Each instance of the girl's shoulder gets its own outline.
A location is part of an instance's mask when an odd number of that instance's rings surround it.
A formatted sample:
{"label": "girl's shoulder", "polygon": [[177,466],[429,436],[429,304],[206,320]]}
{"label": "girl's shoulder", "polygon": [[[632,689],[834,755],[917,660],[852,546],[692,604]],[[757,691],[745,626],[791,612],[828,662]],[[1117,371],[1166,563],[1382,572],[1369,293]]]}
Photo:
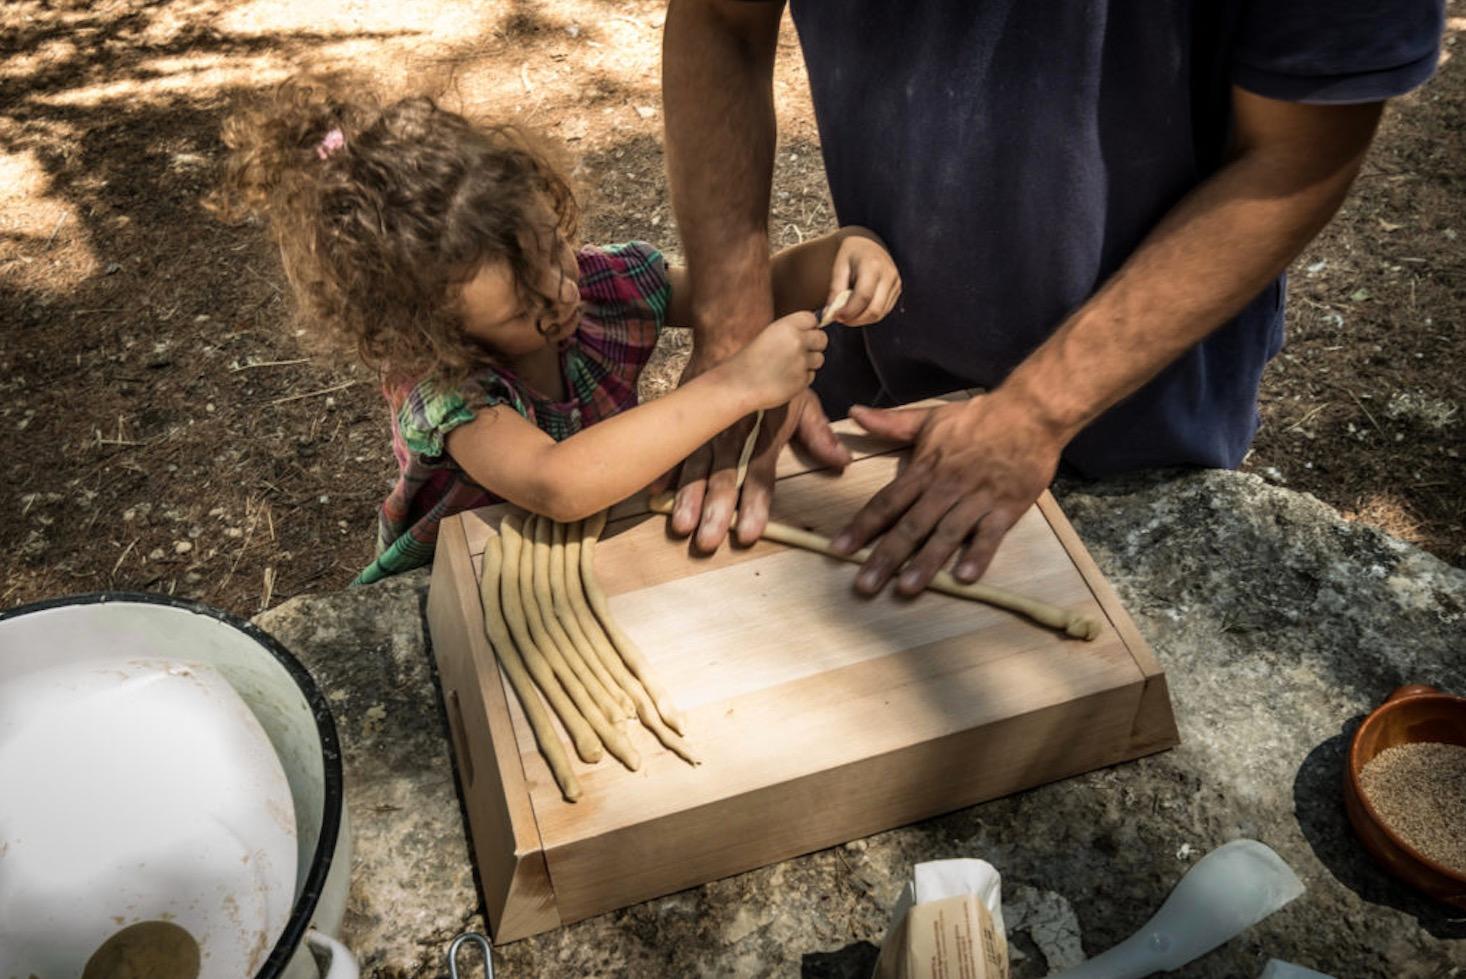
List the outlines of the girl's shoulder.
{"label": "girl's shoulder", "polygon": [[453,429],[473,421],[478,410],[504,404],[527,418],[532,418],[531,406],[510,376],[491,366],[484,365],[476,368],[461,380],[449,381],[436,377],[400,381],[386,385],[385,394],[392,410],[394,433],[409,452],[425,461],[441,459],[445,453],[445,438]]}
{"label": "girl's shoulder", "polygon": [[578,255],[582,314],[576,340],[582,351],[609,372],[634,378],[655,348],[660,331],[666,326],[672,288],[662,253],[646,242],[635,241],[616,245],[583,247]]}
{"label": "girl's shoulder", "polygon": [[577,255],[580,276],[579,289],[587,311],[604,320],[635,318],[652,320],[658,327],[665,325],[671,289],[665,260],[661,252],[649,243],[638,241],[602,246],[584,246]]}

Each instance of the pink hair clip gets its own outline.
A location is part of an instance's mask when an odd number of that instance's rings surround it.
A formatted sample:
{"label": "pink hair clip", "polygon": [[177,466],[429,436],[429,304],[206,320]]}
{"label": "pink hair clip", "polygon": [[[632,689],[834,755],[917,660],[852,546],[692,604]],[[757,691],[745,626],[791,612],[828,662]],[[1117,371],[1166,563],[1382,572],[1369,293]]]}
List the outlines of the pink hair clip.
{"label": "pink hair clip", "polygon": [[345,146],[344,134],[340,128],[336,127],[328,131],[316,148],[316,155],[321,160],[326,160],[334,153]]}

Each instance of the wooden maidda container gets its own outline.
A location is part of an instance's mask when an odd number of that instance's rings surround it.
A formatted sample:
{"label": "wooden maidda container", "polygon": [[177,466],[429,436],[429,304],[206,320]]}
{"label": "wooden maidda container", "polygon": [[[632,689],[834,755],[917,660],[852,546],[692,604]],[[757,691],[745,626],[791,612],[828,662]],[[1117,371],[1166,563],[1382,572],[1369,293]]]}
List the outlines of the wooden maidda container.
{"label": "wooden maidda container", "polygon": [[[581,764],[565,740],[584,794],[576,804],[564,802],[484,634],[478,578],[484,545],[508,507],[493,507],[456,516],[442,525],[427,612],[477,864],[495,942],[508,942],[668,893],[1173,746],[1178,740],[1163,671],[1052,497],[1046,492],[1005,538],[985,582],[1089,614],[1104,624],[1095,641],[1073,640],[1005,610],[929,592],[911,601],[888,594],[865,600],[851,590],[855,565],[766,542],[696,558],[638,498],[615,508],[597,552],[597,569],[614,613],[687,716],[689,743],[704,759],[695,769],[667,751],[639,724],[628,727],[644,763],[633,773],[608,756],[595,766]],[[842,475],[813,469],[787,450],[779,463],[774,518],[831,535],[896,473],[905,451],[860,435],[850,422],[835,426],[857,457]]]}

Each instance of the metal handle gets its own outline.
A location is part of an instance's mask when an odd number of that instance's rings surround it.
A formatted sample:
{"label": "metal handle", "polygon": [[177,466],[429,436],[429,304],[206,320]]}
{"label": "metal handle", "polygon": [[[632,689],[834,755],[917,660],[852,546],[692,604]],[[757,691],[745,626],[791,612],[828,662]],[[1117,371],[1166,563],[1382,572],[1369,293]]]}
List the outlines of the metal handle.
{"label": "metal handle", "polygon": [[492,958],[490,940],[483,934],[472,932],[460,934],[450,943],[447,953],[450,979],[460,979],[457,963],[459,949],[465,944],[471,942],[479,945],[483,953],[487,979],[494,979],[494,970]]}

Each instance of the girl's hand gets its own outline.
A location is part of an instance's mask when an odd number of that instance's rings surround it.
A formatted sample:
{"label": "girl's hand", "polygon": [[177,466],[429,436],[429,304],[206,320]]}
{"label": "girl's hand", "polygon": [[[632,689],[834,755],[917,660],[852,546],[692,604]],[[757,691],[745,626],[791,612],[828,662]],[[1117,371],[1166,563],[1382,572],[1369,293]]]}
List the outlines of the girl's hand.
{"label": "girl's hand", "polygon": [[787,316],[772,323],[732,358],[725,362],[731,381],[750,393],[759,410],[782,406],[809,385],[824,362],[823,352],[829,340],[818,326],[815,316],[807,311]]}
{"label": "girl's hand", "polygon": [[893,259],[879,242],[863,234],[848,234],[841,242],[834,261],[826,304],[832,303],[843,291],[851,290],[851,296],[835,314],[835,321],[851,326],[862,326],[875,323],[884,318],[895,305],[901,295],[901,279]]}

